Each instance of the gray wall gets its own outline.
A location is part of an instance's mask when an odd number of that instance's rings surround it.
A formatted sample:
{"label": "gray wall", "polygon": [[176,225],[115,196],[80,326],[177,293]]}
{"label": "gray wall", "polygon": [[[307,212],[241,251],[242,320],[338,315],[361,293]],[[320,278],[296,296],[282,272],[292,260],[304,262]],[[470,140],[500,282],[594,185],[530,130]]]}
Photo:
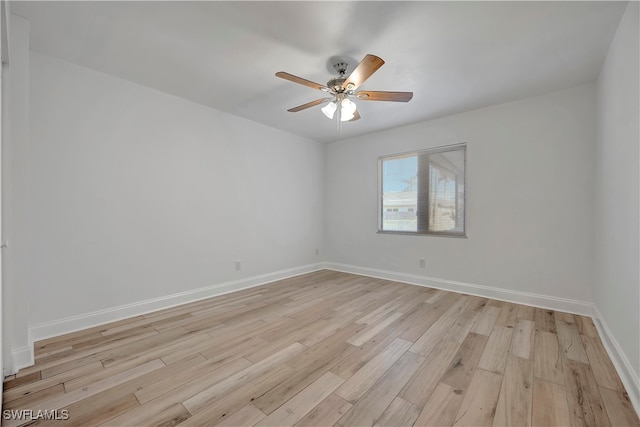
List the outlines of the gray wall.
{"label": "gray wall", "polygon": [[[597,83],[598,97],[598,128],[596,182],[596,270],[594,286],[594,301],[606,326],[626,357],[620,364],[628,364],[634,373],[636,384],[640,375],[640,234],[639,183],[640,157],[639,62],[639,3],[630,1],[610,48]],[[639,397],[639,390],[628,390],[632,396]]]}
{"label": "gray wall", "polygon": [[[31,80],[30,223],[30,260],[33,266],[29,282],[32,298],[30,324],[35,325],[81,314],[316,262],[315,248],[322,246],[322,145],[315,142],[97,72],[31,52]],[[234,271],[234,260],[242,260],[242,271]]]}
{"label": "gray wall", "polygon": [[[593,204],[595,137],[595,86],[590,84],[572,89],[334,143],[327,147],[325,166],[326,243],[330,262],[428,276],[433,278],[590,302],[593,273]],[[384,155],[463,142],[467,143],[467,239],[377,234],[377,157]],[[426,258],[426,270],[418,267],[418,258]]]}

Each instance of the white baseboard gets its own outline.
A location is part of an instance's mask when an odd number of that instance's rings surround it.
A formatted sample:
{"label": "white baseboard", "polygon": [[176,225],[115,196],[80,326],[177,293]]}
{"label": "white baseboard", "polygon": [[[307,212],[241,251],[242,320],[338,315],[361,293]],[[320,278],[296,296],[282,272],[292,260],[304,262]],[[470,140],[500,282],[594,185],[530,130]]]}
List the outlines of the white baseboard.
{"label": "white baseboard", "polygon": [[236,291],[266,284],[275,281],[323,269],[323,264],[318,263],[309,265],[288,269],[251,277],[229,282],[221,283],[206,287],[161,297],[79,315],[40,324],[30,327],[30,346],[14,351],[14,366],[18,369],[33,365],[33,342],[40,340],[73,332],[111,322],[160,310]]}
{"label": "white baseboard", "polygon": [[589,316],[593,315],[593,304],[589,302],[536,294],[474,284],[405,273],[334,263],[324,263],[325,267],[328,269],[411,284],[461,293],[510,302],[577,314]]}
{"label": "white baseboard", "polygon": [[618,343],[611,331],[608,327],[602,315],[596,306],[594,306],[594,323],[597,329],[602,342],[615,368],[618,373],[629,396],[631,402],[637,413],[640,415],[640,379],[634,370],[626,355]]}
{"label": "white baseboard", "polygon": [[34,364],[34,349],[32,341],[29,346],[24,347],[12,350],[12,355],[13,361],[11,368],[7,371],[11,372],[8,374],[13,374],[17,373],[20,369]]}

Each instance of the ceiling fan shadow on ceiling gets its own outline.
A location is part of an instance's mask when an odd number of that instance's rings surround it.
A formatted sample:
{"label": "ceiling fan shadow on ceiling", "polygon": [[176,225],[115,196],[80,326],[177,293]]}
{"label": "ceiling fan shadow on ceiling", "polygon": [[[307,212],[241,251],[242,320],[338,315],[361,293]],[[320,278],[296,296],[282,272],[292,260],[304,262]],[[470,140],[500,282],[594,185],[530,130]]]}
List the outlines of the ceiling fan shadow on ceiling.
{"label": "ceiling fan shadow on ceiling", "polygon": [[356,105],[351,98],[367,101],[380,101],[409,102],[413,96],[413,92],[365,91],[355,91],[386,62],[374,55],[367,54],[351,73],[348,77],[344,77],[350,64],[344,61],[336,62],[333,66],[339,76],[330,80],[324,85],[282,71],[275,73],[277,77],[329,93],[332,97],[322,98],[288,109],[289,112],[298,112],[318,105],[327,104],[320,110],[330,119],[336,118],[339,130],[342,122],[353,121],[361,118]]}

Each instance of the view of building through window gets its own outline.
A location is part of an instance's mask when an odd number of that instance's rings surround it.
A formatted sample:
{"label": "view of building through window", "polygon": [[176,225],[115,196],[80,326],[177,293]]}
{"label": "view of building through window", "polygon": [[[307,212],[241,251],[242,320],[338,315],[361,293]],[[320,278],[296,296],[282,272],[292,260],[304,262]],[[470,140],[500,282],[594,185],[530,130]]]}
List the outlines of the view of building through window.
{"label": "view of building through window", "polygon": [[465,144],[436,149],[420,151],[402,155],[381,158],[381,231],[388,231],[460,235],[465,233],[464,221],[465,185]]}

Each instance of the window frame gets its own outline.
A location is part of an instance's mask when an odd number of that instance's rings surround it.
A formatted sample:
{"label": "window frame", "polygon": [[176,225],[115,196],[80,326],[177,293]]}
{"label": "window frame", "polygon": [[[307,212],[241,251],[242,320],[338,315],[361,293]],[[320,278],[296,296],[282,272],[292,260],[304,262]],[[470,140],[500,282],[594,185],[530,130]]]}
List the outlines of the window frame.
{"label": "window frame", "polygon": [[[429,236],[434,236],[458,238],[467,238],[467,146],[467,142],[448,145],[394,154],[385,155],[378,157],[378,177],[377,206],[378,228],[377,233],[381,234]],[[463,183],[464,187],[463,202],[464,209],[463,216],[463,228],[461,232],[424,230],[418,231],[386,230],[383,229],[383,217],[384,213],[383,200],[383,162],[386,160],[398,159],[426,154],[434,154],[451,151],[457,151],[460,150],[463,152],[464,160],[464,176]],[[427,194],[429,194],[429,189],[427,185]]]}

